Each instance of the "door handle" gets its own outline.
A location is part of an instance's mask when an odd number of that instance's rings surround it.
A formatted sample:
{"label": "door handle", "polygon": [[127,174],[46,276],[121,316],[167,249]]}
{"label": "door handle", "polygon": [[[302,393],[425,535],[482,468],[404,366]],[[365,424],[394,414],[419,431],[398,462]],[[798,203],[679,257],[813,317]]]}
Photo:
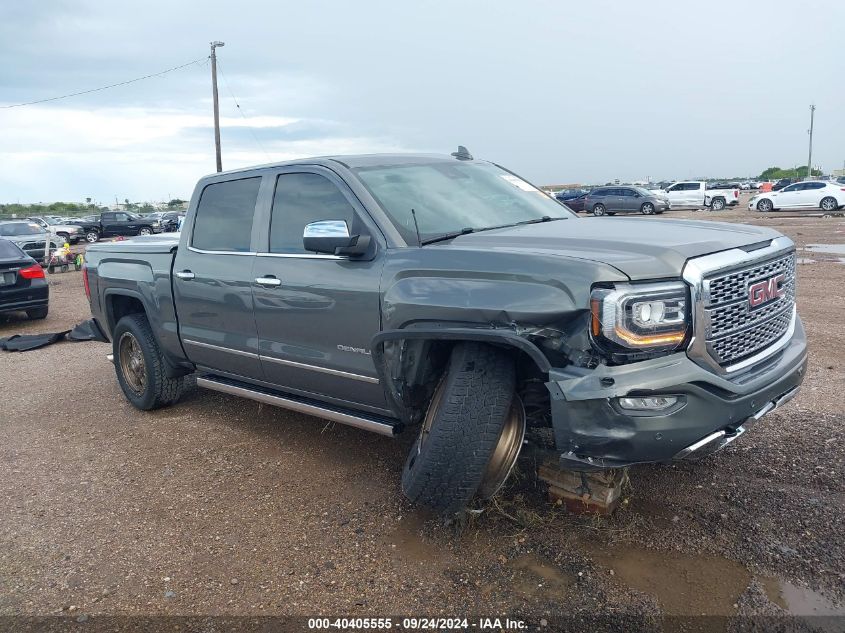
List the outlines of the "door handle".
{"label": "door handle", "polygon": [[191,280],[195,278],[195,274],[189,270],[181,271],[175,273],[176,277],[183,280]]}
{"label": "door handle", "polygon": [[269,276],[261,277],[255,279],[255,283],[267,287],[277,287],[281,286],[282,282],[281,280],[275,277]]}

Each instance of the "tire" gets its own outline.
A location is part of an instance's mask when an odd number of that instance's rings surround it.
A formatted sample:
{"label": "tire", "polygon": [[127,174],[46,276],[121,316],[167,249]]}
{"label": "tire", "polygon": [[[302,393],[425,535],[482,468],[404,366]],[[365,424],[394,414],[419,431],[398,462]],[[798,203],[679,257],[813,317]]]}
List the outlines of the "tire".
{"label": "tire", "polygon": [[55,273],[55,265],[51,264],[47,266],[48,273],[52,274]]}
{"label": "tire", "polygon": [[646,215],[650,215],[655,213],[655,209],[652,203],[647,202],[642,204],[640,209],[641,213]]}
{"label": "tire", "polygon": [[70,240],[69,234],[65,233],[57,233],[57,236],[63,240],[65,242],[69,242]]}
{"label": "tire", "polygon": [[724,198],[714,198],[711,204],[711,209],[714,211],[720,211],[724,209],[726,205]]}
{"label": "tire", "polygon": [[757,203],[757,210],[761,212],[769,212],[773,210],[773,203],[768,199],[764,198]]}
{"label": "tire", "polygon": [[147,227],[143,227],[139,229],[139,233],[137,233],[141,236],[148,236],[153,234],[153,232],[151,228]]}
{"label": "tire", "polygon": [[178,400],[182,392],[184,377],[170,378],[166,376],[164,358],[146,316],[139,314],[123,316],[115,327],[113,335],[113,355],[115,369],[118,381],[128,401],[135,407],[141,410],[151,410],[172,404]]}
{"label": "tire", "polygon": [[593,206],[592,213],[595,216],[602,216],[606,214],[606,208],[603,204],[599,203]]}
{"label": "tire", "polygon": [[34,320],[39,320],[47,318],[49,307],[47,306],[36,308],[32,308],[25,311],[29,319]]}
{"label": "tire", "polygon": [[85,240],[89,243],[96,243],[100,238],[99,232],[91,230],[87,232],[85,236]]}
{"label": "tire", "polygon": [[[512,357],[498,348],[475,342],[461,342],[454,347],[447,372],[435,392],[419,436],[410,450],[402,475],[402,489],[411,502],[427,505],[444,516],[462,511],[483,485],[490,484],[485,479],[491,459],[499,444],[515,402],[515,369]],[[523,441],[520,435],[516,455]]]}
{"label": "tire", "polygon": [[823,211],[828,212],[834,211],[839,207],[838,203],[836,199],[832,197],[824,197],[820,203],[820,207]]}

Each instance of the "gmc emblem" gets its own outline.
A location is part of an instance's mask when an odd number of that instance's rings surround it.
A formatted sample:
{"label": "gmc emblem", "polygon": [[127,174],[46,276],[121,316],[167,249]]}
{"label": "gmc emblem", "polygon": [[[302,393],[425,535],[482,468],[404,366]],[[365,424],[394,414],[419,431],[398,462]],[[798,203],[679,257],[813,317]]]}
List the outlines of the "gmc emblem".
{"label": "gmc emblem", "polygon": [[780,297],[784,294],[784,274],[780,274],[765,280],[750,285],[748,289],[749,295],[748,303],[751,309],[756,308],[761,306]]}

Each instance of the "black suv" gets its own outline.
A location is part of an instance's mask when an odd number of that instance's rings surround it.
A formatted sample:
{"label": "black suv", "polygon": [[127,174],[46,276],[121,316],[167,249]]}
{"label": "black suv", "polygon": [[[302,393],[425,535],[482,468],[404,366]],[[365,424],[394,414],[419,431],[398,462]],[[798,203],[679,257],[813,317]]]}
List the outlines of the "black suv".
{"label": "black suv", "polygon": [[628,213],[659,214],[669,209],[669,204],[667,200],[643,188],[630,186],[616,186],[612,187],[600,187],[590,192],[586,197],[584,203],[584,210],[596,216],[611,215],[618,213]]}

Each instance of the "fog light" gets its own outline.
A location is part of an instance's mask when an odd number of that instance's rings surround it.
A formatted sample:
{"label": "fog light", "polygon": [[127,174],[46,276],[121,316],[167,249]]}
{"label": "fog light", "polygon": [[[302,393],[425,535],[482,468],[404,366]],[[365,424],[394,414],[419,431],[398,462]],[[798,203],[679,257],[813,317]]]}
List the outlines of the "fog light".
{"label": "fog light", "polygon": [[660,411],[673,407],[678,401],[678,397],[674,396],[656,396],[652,397],[626,397],[618,398],[618,402],[620,407],[627,410],[638,411]]}

